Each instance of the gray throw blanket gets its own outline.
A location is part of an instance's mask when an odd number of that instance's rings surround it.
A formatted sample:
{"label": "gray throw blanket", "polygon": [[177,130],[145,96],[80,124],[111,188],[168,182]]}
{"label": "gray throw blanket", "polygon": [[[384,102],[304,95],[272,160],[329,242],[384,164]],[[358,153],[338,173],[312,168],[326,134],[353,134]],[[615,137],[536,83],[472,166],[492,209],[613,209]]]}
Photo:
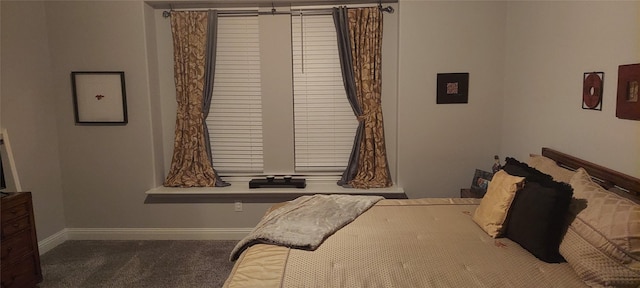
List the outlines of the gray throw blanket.
{"label": "gray throw blanket", "polygon": [[377,196],[328,195],[318,194],[311,196],[302,196],[271,212],[262,219],[249,235],[240,241],[233,250],[230,257],[231,262],[237,260],[241,253],[251,245],[261,243],[279,245],[297,249],[314,250],[329,236],[352,221],[384,197]]}

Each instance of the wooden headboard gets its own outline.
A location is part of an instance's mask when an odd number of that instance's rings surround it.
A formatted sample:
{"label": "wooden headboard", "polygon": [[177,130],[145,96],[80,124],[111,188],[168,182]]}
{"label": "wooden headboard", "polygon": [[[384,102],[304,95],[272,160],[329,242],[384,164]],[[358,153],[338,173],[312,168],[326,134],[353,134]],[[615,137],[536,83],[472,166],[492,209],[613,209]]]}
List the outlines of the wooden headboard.
{"label": "wooden headboard", "polygon": [[554,160],[560,166],[574,170],[580,167],[584,168],[588,173],[596,181],[606,189],[617,187],[622,189],[629,193],[632,198],[640,199],[640,179],[625,174],[573,156],[548,148],[542,148],[542,155]]}

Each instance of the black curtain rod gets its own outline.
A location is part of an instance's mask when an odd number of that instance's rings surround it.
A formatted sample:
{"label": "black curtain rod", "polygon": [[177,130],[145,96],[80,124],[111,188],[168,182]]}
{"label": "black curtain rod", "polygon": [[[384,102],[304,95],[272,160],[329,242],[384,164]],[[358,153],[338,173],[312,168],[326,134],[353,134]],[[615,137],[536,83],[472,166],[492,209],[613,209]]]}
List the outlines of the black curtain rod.
{"label": "black curtain rod", "polygon": [[[222,17],[223,16],[246,16],[269,15],[292,15],[296,16],[303,15],[330,15],[333,13],[333,9],[329,8],[317,9],[295,9],[292,11],[277,11],[274,7],[270,12],[264,11],[265,12],[260,12],[256,10],[218,10],[218,15]],[[386,12],[392,14],[394,13],[394,8],[390,6],[382,7],[380,4],[378,7],[382,12]],[[163,11],[163,17],[166,18],[170,17],[170,12],[174,10],[172,9],[169,11]],[[193,9],[196,10],[205,10],[203,9]],[[188,8],[183,10],[189,10]]]}

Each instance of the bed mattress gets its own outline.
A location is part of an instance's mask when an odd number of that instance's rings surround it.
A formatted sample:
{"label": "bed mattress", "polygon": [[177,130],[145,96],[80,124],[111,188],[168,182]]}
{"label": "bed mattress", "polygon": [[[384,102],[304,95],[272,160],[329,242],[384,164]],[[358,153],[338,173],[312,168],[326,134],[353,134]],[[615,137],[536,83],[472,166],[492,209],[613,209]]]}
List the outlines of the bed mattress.
{"label": "bed mattress", "polygon": [[479,199],[456,199],[435,198],[429,199],[383,200],[331,236],[315,251],[291,249],[279,246],[260,244],[250,247],[240,257],[223,287],[586,287],[567,263],[550,264],[539,260],[517,244],[506,238],[493,239],[476,225],[470,217],[479,203]]}

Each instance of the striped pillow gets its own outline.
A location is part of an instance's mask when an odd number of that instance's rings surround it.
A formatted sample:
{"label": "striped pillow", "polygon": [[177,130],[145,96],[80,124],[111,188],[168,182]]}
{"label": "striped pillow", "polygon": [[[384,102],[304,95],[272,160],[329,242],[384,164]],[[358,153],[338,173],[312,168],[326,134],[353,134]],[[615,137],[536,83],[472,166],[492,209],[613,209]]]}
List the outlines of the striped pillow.
{"label": "striped pillow", "polygon": [[594,286],[639,287],[640,283],[640,205],[630,200],[604,189],[593,181],[584,169],[580,168],[570,181],[574,191],[574,197],[570,209],[570,216],[574,217],[560,246],[560,253],[587,284]]}

